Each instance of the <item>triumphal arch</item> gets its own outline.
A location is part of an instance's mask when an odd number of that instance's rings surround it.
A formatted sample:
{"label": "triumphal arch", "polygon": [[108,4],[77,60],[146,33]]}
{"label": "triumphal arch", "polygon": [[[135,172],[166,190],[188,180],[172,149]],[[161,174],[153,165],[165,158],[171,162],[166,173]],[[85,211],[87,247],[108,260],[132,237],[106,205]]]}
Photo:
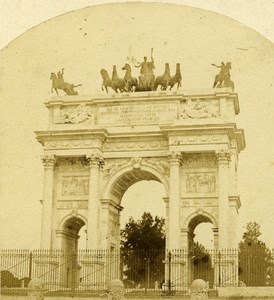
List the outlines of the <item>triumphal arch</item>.
{"label": "triumphal arch", "polygon": [[154,180],[162,183],[165,189],[167,249],[188,248],[195,228],[200,222],[209,222],[213,223],[214,239],[214,247],[217,249],[237,247],[237,241],[235,237],[238,211],[240,207],[240,200],[237,190],[237,169],[239,153],[245,148],[244,134],[242,129],[237,129],[235,118],[239,113],[238,95],[229,88],[218,89],[198,90],[158,91],[104,95],[54,97],[45,103],[49,113],[49,122],[47,130],[36,132],[38,141],[45,147],[42,159],[44,166],[44,187],[42,221],[41,249],[77,249],[78,232],[83,225],[87,225],[87,249],[114,249],[119,247],[119,217],[122,209],[121,200],[128,187],[141,180]]}

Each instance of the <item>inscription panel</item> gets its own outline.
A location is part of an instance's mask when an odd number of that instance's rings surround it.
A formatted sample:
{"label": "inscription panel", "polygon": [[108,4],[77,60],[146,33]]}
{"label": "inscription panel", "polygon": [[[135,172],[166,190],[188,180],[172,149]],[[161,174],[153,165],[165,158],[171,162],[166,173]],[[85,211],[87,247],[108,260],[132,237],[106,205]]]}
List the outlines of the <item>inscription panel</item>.
{"label": "inscription panel", "polygon": [[57,204],[57,208],[60,209],[87,209],[88,207],[88,201],[86,200],[74,201],[68,200],[70,201],[66,201],[62,200],[64,201],[58,201]]}
{"label": "inscription panel", "polygon": [[216,198],[182,198],[181,204],[185,207],[207,207],[218,206],[218,199]]}
{"label": "inscription panel", "polygon": [[177,119],[177,103],[170,103],[162,104],[164,103],[142,104],[137,104],[136,103],[129,105],[119,105],[105,106],[99,107],[98,122],[100,124],[109,125],[118,124],[151,124],[172,122],[173,120]]}

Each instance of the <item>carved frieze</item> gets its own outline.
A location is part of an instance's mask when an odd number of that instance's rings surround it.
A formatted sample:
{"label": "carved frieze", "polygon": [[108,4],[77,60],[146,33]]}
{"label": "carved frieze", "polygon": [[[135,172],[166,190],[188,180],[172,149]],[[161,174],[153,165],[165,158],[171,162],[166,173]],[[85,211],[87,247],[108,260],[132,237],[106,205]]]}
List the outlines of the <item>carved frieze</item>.
{"label": "carved frieze", "polygon": [[166,141],[132,141],[130,142],[124,141],[122,142],[113,142],[105,143],[104,146],[104,150],[107,151],[117,151],[136,150],[152,150],[167,149],[168,147],[168,142]]}
{"label": "carved frieze", "polygon": [[89,168],[87,159],[84,157],[80,157],[78,158],[58,158],[57,164],[57,168],[60,170],[69,171],[79,171],[84,170]]}
{"label": "carved frieze", "polygon": [[89,192],[89,177],[87,176],[63,176],[62,179],[61,196],[64,197],[78,196],[79,197],[83,196],[87,196]]}
{"label": "carved frieze", "polygon": [[182,157],[182,166],[185,168],[212,168],[217,166],[217,162],[216,157],[215,155],[205,154],[197,154],[195,155],[186,155]]}
{"label": "carved frieze", "polygon": [[181,107],[179,115],[179,119],[198,119],[211,118],[215,118],[219,116],[218,108],[218,104],[212,103],[207,100],[201,99],[186,99],[186,100],[182,105],[181,103]]}
{"label": "carved frieze", "polygon": [[59,140],[47,141],[45,144],[45,148],[48,149],[58,149],[77,148],[84,148],[99,147],[101,146],[101,142],[95,139],[90,139],[75,139],[63,140]]}
{"label": "carved frieze", "polygon": [[69,124],[75,124],[86,123],[95,124],[95,118],[94,114],[89,107],[83,103],[78,106],[79,107],[72,109],[74,110],[69,110],[66,108],[61,109],[60,112],[61,118],[54,123]]}
{"label": "carved frieze", "polygon": [[88,207],[88,201],[86,200],[80,200],[74,201],[70,200],[66,201],[62,200],[61,201],[57,201],[57,208],[60,209],[73,209],[74,211],[80,209],[87,209]]}
{"label": "carved frieze", "polygon": [[205,144],[212,143],[221,142],[225,138],[224,136],[219,134],[209,135],[197,135],[193,134],[195,135],[189,135],[177,137],[172,138],[170,141],[172,146],[195,144],[200,144],[207,143]]}
{"label": "carved frieze", "polygon": [[210,172],[204,173],[206,172],[202,172],[196,173],[198,172],[194,173],[187,173],[186,176],[187,176],[186,181],[186,193],[214,193],[216,190],[216,178],[214,173]]}

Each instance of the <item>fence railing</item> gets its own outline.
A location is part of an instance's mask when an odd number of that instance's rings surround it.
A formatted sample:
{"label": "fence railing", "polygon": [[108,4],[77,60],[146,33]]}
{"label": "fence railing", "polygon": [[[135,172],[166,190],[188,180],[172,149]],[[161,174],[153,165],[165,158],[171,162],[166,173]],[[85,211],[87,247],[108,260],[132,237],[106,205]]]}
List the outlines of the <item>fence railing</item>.
{"label": "fence railing", "polygon": [[146,250],[125,252],[118,250],[80,250],[76,252],[71,252],[59,250],[0,250],[1,284],[2,290],[17,289],[23,290],[32,278],[38,278],[45,283],[45,287],[48,293],[89,294],[105,294],[112,279],[122,279],[128,294],[158,294],[171,295],[175,293],[187,293],[193,280],[201,278],[208,282],[210,290],[215,290],[220,286],[236,286],[240,285],[255,286],[274,285],[274,251],[268,251],[267,256],[258,251],[254,250],[225,249],[220,251],[197,248],[190,251],[184,249],[169,251]]}

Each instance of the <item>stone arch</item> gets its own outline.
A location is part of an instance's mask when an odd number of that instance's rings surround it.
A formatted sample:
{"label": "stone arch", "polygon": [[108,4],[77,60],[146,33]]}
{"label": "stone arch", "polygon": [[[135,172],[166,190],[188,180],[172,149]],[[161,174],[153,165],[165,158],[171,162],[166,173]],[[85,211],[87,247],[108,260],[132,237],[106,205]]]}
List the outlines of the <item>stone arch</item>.
{"label": "stone arch", "polygon": [[137,168],[128,165],[123,167],[110,178],[106,184],[104,189],[103,196],[104,199],[111,199],[116,200],[119,204],[124,194],[129,187],[135,183],[142,180],[154,180],[159,182],[163,184],[165,189],[165,197],[168,197],[169,193],[169,188],[168,181],[163,174],[154,168],[149,166],[143,165]]}
{"label": "stone arch", "polygon": [[63,230],[66,222],[70,219],[74,217],[78,218],[79,219],[85,224],[87,224],[87,220],[82,214],[78,214],[78,212],[76,215],[72,215],[71,213],[67,215],[62,218],[59,223],[57,229],[58,231]]}
{"label": "stone arch", "polygon": [[218,243],[218,223],[215,217],[211,214],[205,211],[201,212],[196,211],[188,216],[184,222],[183,226],[181,230],[182,234],[183,244],[186,248],[191,248],[193,245],[194,231],[197,226],[202,223],[212,223],[213,227],[214,237],[214,247],[215,249]]}
{"label": "stone arch", "polygon": [[87,221],[85,217],[79,214],[69,214],[62,218],[58,225],[58,229],[56,231],[56,235],[57,243],[61,244],[60,245],[60,248],[64,250],[69,253],[78,249],[78,240],[80,236],[78,234],[81,228],[86,224],[87,224]]}
{"label": "stone arch", "polygon": [[[198,222],[196,226],[201,223],[206,221],[207,222],[211,222],[216,229],[218,227],[218,223],[214,216],[211,214],[205,211],[201,212],[203,213],[197,212],[195,212],[189,215],[186,219],[183,225],[183,230],[187,230],[189,228],[189,224],[192,222],[195,222],[194,218],[195,219],[196,217],[196,222]],[[198,221],[199,216],[201,218],[201,222],[199,222]],[[194,223],[193,225],[195,225]],[[202,221],[203,220],[205,221]]]}

